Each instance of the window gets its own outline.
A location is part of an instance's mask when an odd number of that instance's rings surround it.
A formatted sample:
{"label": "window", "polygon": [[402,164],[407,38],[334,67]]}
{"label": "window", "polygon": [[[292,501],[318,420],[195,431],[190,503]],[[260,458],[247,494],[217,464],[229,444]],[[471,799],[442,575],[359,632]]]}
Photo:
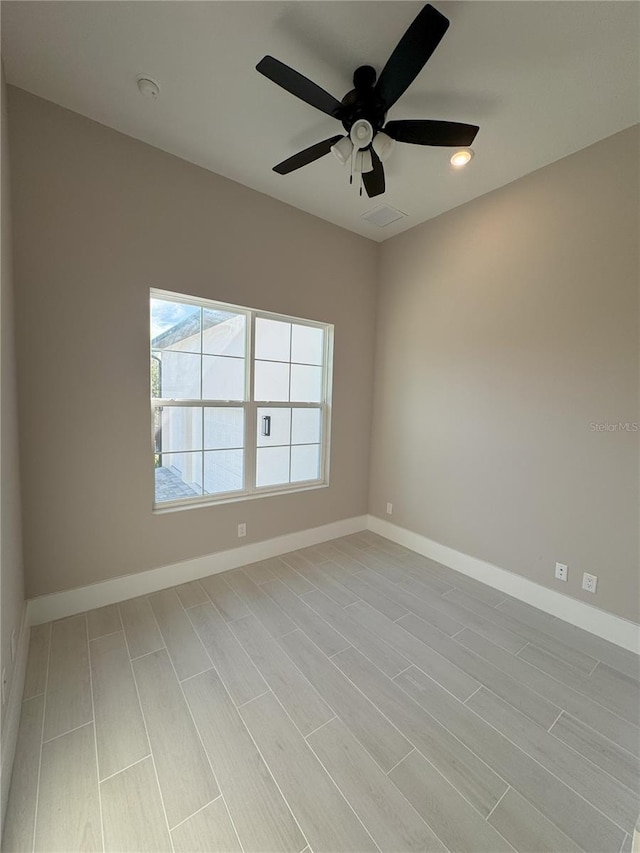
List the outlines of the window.
{"label": "window", "polygon": [[333,329],[331,325],[151,290],[151,399],[156,508],[215,502],[321,486],[328,482],[328,438],[329,434],[332,339]]}

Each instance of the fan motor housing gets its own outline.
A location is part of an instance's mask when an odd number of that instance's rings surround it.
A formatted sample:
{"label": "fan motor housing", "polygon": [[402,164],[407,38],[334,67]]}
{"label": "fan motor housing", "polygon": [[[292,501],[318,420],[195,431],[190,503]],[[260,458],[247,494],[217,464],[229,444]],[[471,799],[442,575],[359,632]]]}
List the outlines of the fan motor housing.
{"label": "fan motor housing", "polygon": [[341,101],[342,108],[340,118],[345,129],[349,133],[353,124],[360,119],[366,119],[371,125],[375,133],[382,129],[386,116],[384,105],[376,93],[374,87],[376,80],[376,73],[372,66],[360,66],[354,73],[353,77],[354,89],[348,92]]}

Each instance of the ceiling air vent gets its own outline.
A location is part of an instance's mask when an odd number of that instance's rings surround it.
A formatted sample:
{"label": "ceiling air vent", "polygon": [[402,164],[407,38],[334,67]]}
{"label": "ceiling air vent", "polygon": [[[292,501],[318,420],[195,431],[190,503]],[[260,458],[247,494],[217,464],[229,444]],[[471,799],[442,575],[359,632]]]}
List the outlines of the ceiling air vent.
{"label": "ceiling air vent", "polygon": [[384,227],[408,215],[386,204],[381,204],[361,216],[367,221],[379,227]]}

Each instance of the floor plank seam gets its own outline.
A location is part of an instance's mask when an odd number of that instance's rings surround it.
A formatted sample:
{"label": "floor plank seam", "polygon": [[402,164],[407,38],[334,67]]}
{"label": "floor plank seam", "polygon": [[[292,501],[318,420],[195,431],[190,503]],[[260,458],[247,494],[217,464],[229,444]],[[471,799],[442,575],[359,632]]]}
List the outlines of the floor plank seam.
{"label": "floor plank seam", "polygon": [[303,735],[306,740],[318,731],[330,723],[337,719],[339,720],[338,715],[334,714],[334,716],[320,725],[318,726],[306,735]]}
{"label": "floor plank seam", "polygon": [[221,798],[225,808],[228,817],[239,844],[241,850],[244,851],[241,838],[236,826],[225,798],[224,793],[222,793]]}
{"label": "floor plank seam", "polygon": [[[579,752],[579,750],[575,749],[569,744],[565,744],[564,741],[559,741],[565,746],[569,748],[573,752],[580,756],[580,758],[584,760],[589,762],[595,768],[605,773],[613,779],[620,785],[630,791],[631,791],[632,794],[636,794],[637,792],[630,788],[610,773],[605,769],[596,764],[592,761],[586,756]],[[586,801],[594,809],[602,814],[604,814],[605,813],[599,811],[601,810],[599,809],[577,791],[568,784],[561,779],[559,779],[559,781],[563,782],[564,785],[572,790],[576,794]],[[485,685],[481,684],[480,685],[471,695],[466,698],[462,704],[466,705],[466,704],[480,689],[484,687],[484,689],[488,691],[494,695],[496,695],[493,690]],[[523,747],[519,746],[519,744],[515,743],[509,738],[506,739],[515,744],[513,745],[515,746],[539,764],[540,764],[535,757],[529,754]],[[547,731],[551,731],[549,730],[555,725],[562,715],[563,713],[568,714],[565,710],[561,708],[560,712],[554,721],[551,726]],[[453,696],[454,695],[450,693],[451,692],[441,685],[438,685],[442,688],[441,689]],[[512,708],[516,707],[510,702],[509,703],[506,699],[502,700],[507,704],[511,706]],[[492,725],[489,723],[482,717],[474,711],[475,714],[483,720],[488,724],[486,725]],[[604,815],[615,824],[615,820],[608,815]],[[545,769],[554,776],[555,776],[555,773],[547,768],[543,768]],[[535,691],[537,696],[538,695],[543,697],[541,698],[547,698],[540,694]],[[589,729],[590,728],[592,727],[585,723]],[[424,673],[429,677],[431,677],[428,673]],[[624,827],[619,827],[624,831],[625,831]],[[415,668],[420,669],[420,666]],[[628,754],[633,755],[633,752]],[[518,684],[520,684],[520,682],[518,679]],[[614,744],[614,746],[619,746],[616,744]],[[469,709],[473,711],[473,708]],[[496,728],[493,725],[492,728]],[[602,737],[606,737],[603,734]],[[624,747],[620,747],[621,750]],[[617,827],[620,824],[616,824]],[[456,698],[457,699],[458,698],[454,696],[454,698]],[[640,730],[639,732],[639,737],[640,735]],[[500,670],[501,672],[504,670]],[[544,767],[544,765],[540,766]],[[506,735],[503,736],[507,737]],[[516,710],[518,710],[517,707]],[[607,740],[609,740],[608,737]],[[613,743],[613,741],[610,742]]]}
{"label": "floor plank seam", "polygon": [[[441,726],[467,750],[473,755],[493,773],[506,785],[509,784],[505,778],[493,768],[477,753],[467,744],[458,737],[453,731],[443,724],[425,708],[421,705],[406,691],[402,685],[397,683],[394,678],[392,680],[399,688],[409,700],[415,704],[431,717],[440,726]],[[429,676],[428,673],[425,673],[431,680],[454,700],[462,706],[468,707],[452,693]],[[470,805],[478,811],[477,807],[473,805],[461,791],[457,788],[453,782],[449,782],[454,788]],[[420,750],[420,748],[414,745],[414,748],[424,756],[431,763],[427,756]],[[439,773],[444,776],[444,774],[436,767]],[[475,692],[480,689],[483,685],[480,686]],[[410,740],[406,735],[407,739],[411,744]],[[468,708],[468,710],[474,710],[469,708]],[[475,714],[481,719],[479,715]]]}
{"label": "floor plank seam", "polygon": [[[283,800],[292,816],[307,846],[311,846],[308,839],[301,826],[291,806],[280,787],[270,766],[252,734],[249,728],[246,724],[241,714],[235,709],[240,720],[259,755],[264,765],[272,779]],[[223,687],[227,693],[231,702],[232,700],[221,679]],[[272,691],[265,691],[272,693],[277,702],[279,701]]]}
{"label": "floor plank seam", "polygon": [[563,714],[564,712],[565,714],[564,709],[561,709],[560,713],[558,715],[555,719],[547,729],[547,730],[550,734],[552,729],[553,728]]}
{"label": "floor plank seam", "polygon": [[89,644],[95,641],[111,635],[113,634],[120,633],[121,629],[116,629],[118,630],[107,632],[108,633],[98,635],[94,637],[90,637],[88,640]]}
{"label": "floor plank seam", "polygon": [[395,764],[386,772],[387,776],[401,764],[407,758],[415,752],[420,752],[414,745],[413,748]]}
{"label": "floor plank seam", "polygon": [[134,657],[130,657],[130,661],[132,662],[156,653],[157,651],[166,650],[166,646],[164,645],[150,651]]}
{"label": "floor plank seam", "polygon": [[[234,707],[237,709],[245,706],[256,700],[269,693],[273,693],[272,689],[267,685],[267,689],[261,693],[248,699],[241,703],[234,703]],[[226,685],[219,672],[217,673],[230,696],[230,692]]]}
{"label": "floor plank seam", "polygon": [[[406,735],[403,734],[400,730],[376,704],[351,680],[340,668],[336,666],[334,662],[314,643],[320,654],[322,654],[352,686],[359,693],[369,702],[400,735],[415,749],[415,746]],[[374,759],[382,771],[385,772],[384,768],[380,766],[375,758]],[[282,647],[286,654],[290,657],[286,649]],[[329,702],[325,700],[330,707],[332,707]],[[313,641],[310,637],[309,639],[313,644]],[[295,665],[296,665],[292,658],[290,658]],[[344,649],[340,651],[347,651]]]}
{"label": "floor plank seam", "polygon": [[498,806],[502,801],[511,788],[511,785],[508,786],[501,796],[499,798],[485,818],[486,821],[489,821],[489,819],[494,812]]}
{"label": "floor plank seam", "polygon": [[57,740],[80,729],[84,728],[94,722],[94,720],[88,720],[88,721],[77,726],[71,729],[65,731],[46,740],[43,740],[43,745],[48,744]]}
{"label": "floor plank seam", "polygon": [[[640,757],[640,751],[635,753],[611,738],[575,714],[562,707],[560,702],[553,702],[550,704],[556,704],[568,716],[578,720],[585,726],[606,740],[616,748],[635,758]],[[608,714],[618,719],[622,722],[633,726],[634,724],[621,717],[614,711],[602,705],[595,700],[572,687],[566,688],[576,694],[581,698],[584,696],[588,701],[593,702],[600,708]],[[547,701],[550,701],[546,695],[538,689],[531,687],[522,681],[522,679],[512,675],[500,665],[492,663],[498,670],[514,679],[521,687],[524,683],[524,686],[536,695]],[[560,681],[523,658],[521,662],[531,667],[541,674],[546,678],[550,678],[565,687],[568,687]],[[640,746],[640,726],[635,726],[638,730],[638,743]],[[493,662],[483,655],[479,656],[489,663]],[[519,658],[519,654],[514,654],[513,657]],[[461,647],[467,649],[466,644]],[[469,696],[465,701],[469,701]],[[501,648],[500,651],[506,651]],[[556,720],[552,725],[555,725]]]}
{"label": "floor plank seam", "polygon": [[596,662],[589,673],[588,672],[588,677],[591,677],[595,671],[598,666],[599,666],[601,662],[598,660],[596,660]]}
{"label": "floor plank seam", "polygon": [[[129,657],[129,662],[139,708],[149,748],[158,793],[164,817],[169,840],[172,852],[174,849],[170,827],[158,774],[152,745],[141,701],[139,687],[137,681],[133,664],[133,660],[130,655],[130,651],[126,633],[119,608],[118,608],[124,635],[125,643]],[[159,649],[154,651],[161,651]]]}
{"label": "floor plank seam", "polygon": [[[578,687],[571,687],[572,690],[579,694],[600,707],[608,713],[616,717],[622,721],[638,728],[640,737],[640,726],[637,724],[623,717],[616,711],[600,702],[597,697],[591,695]],[[522,660],[547,677],[551,678],[558,683],[565,686],[563,681],[550,673],[541,669],[532,662],[521,659]]]}
{"label": "floor plank seam", "polygon": [[222,793],[219,793],[218,795],[182,820],[180,821],[171,828],[171,833],[176,829],[207,808],[213,803],[222,798]]}
{"label": "floor plank seam", "polygon": [[591,808],[621,830],[623,833],[628,831],[623,827],[612,817],[608,815],[590,801],[583,795],[566,782],[556,775],[553,771],[546,767],[525,749],[501,731],[471,708],[469,708],[482,722],[489,726],[505,738],[516,748],[541,767],[546,772],[563,785],[571,790],[574,794],[585,802]]}
{"label": "floor plank seam", "polygon": [[479,684],[479,685],[463,702],[464,706],[472,698],[476,695],[477,692],[481,690],[484,685],[483,684]]}
{"label": "floor plank seam", "polygon": [[102,783],[107,781],[141,763],[152,756],[150,752],[128,765],[108,775],[103,778],[99,778],[99,782]]}
{"label": "floor plank seam", "polygon": [[[615,782],[633,795],[637,797],[639,793],[639,790],[635,790],[622,781],[607,770],[594,762],[589,757],[584,755],[572,745],[558,738],[553,732],[548,732],[561,744],[566,748],[577,755],[583,760],[587,762],[596,770],[607,775]],[[640,801],[639,799],[638,808],[638,814],[640,817]],[[624,827],[619,827],[625,831]],[[563,711],[560,716],[565,712]],[[608,819],[613,820],[613,818]]]}
{"label": "floor plank seam", "polygon": [[[205,746],[203,738],[197,725],[190,706],[184,691],[183,683],[178,680],[178,683],[187,712],[194,728],[210,769],[217,788],[220,793],[220,796],[223,796],[223,792],[208,752]],[[240,836],[237,832],[237,830],[223,797],[223,801],[229,815],[231,823],[238,839],[240,839]],[[173,840],[170,829],[170,834],[172,846],[173,848]],[[213,669],[219,677],[219,675],[214,665]],[[169,656],[168,655],[172,668],[173,665]],[[223,684],[224,689],[226,689]]]}
{"label": "floor plank seam", "polygon": [[50,626],[49,635],[49,645],[47,657],[47,662],[43,705],[42,722],[38,765],[35,802],[33,828],[32,851],[35,851],[36,842],[37,824],[39,805],[40,784],[42,764],[42,757],[44,742],[44,735],[47,704],[47,694],[48,690],[51,656],[53,633],[52,626]]}
{"label": "floor plank seam", "polygon": [[206,668],[198,672],[186,677],[182,679],[178,679],[180,683],[187,681],[198,676],[210,671],[214,668],[212,663],[212,666]]}
{"label": "floor plank seam", "polygon": [[197,602],[193,604],[186,606],[184,604],[182,605],[185,612],[194,608],[202,606],[202,605],[211,603],[213,607],[214,606],[212,601],[208,600],[209,601],[205,601]]}
{"label": "floor plank seam", "polygon": [[306,744],[335,787],[345,802],[348,807],[353,813],[355,817],[371,840],[375,850],[379,853],[383,853],[380,848],[362,820],[357,813],[347,797],[342,790],[333,776],[313,748],[312,744]]}
{"label": "floor plank seam", "polygon": [[32,695],[26,696],[25,695],[21,701],[21,705],[22,705],[26,702],[44,695],[45,691],[44,690]]}
{"label": "floor plank seam", "polygon": [[95,709],[95,701],[93,687],[93,675],[92,668],[91,647],[88,632],[88,619],[85,614],[85,623],[87,642],[87,651],[88,659],[87,663],[89,672],[89,682],[91,699],[93,723],[94,746],[96,767],[96,781],[98,801],[102,847],[103,851],[105,850],[105,836],[100,782],[100,766],[97,742],[97,729]]}

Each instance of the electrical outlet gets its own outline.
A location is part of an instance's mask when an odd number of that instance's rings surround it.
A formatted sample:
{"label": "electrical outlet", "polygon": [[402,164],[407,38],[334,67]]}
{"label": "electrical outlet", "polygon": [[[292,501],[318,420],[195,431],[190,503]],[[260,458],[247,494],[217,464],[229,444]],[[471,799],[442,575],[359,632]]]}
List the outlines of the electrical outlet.
{"label": "electrical outlet", "polygon": [[390,502],[389,501],[386,505],[386,512],[388,515],[392,515],[393,509],[393,504]]}
{"label": "electrical outlet", "polygon": [[582,585],[582,589],[591,593],[596,593],[598,577],[596,576],[585,572],[583,575]]}
{"label": "electrical outlet", "polygon": [[1,693],[1,697],[2,705],[6,704],[5,703],[6,697],[6,689],[7,683],[6,672],[6,668],[3,668],[2,673]]}
{"label": "electrical outlet", "polygon": [[566,582],[568,578],[568,566],[562,563],[556,562],[555,567],[555,578],[562,581]]}
{"label": "electrical outlet", "polygon": [[238,524],[238,538],[242,538],[246,536],[246,527],[247,527],[246,523],[242,523]]}
{"label": "electrical outlet", "polygon": [[13,664],[16,654],[16,630],[14,629],[11,634],[10,642],[11,654],[11,658]]}

